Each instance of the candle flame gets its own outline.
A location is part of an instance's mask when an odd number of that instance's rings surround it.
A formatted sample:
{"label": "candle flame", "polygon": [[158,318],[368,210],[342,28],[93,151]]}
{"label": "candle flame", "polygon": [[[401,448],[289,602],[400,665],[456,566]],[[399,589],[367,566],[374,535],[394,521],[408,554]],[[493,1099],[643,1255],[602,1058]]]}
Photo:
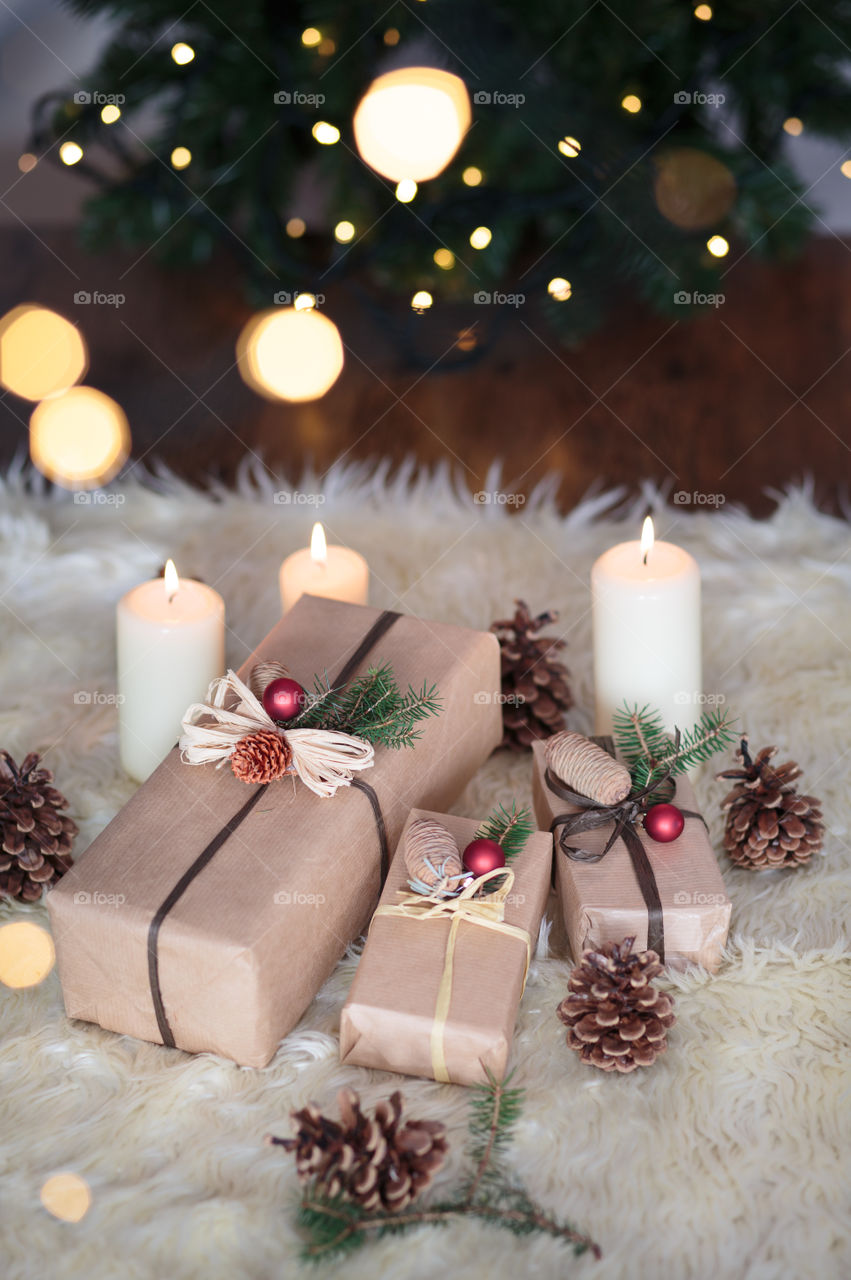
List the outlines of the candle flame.
{"label": "candle flame", "polygon": [[311,560],[324,566],[327,561],[327,549],[325,533],[321,522],[316,522],[313,527],[311,537],[310,550]]}
{"label": "candle flame", "polygon": [[166,595],[170,604],[179,588],[179,577],[173,560],[170,557],[167,561],[164,572],[164,586]]}
{"label": "candle flame", "polygon": [[640,542],[640,548],[644,565],[647,564],[648,556],[653,547],[655,538],[654,527],[652,517],[648,515],[645,519],[643,524]]}

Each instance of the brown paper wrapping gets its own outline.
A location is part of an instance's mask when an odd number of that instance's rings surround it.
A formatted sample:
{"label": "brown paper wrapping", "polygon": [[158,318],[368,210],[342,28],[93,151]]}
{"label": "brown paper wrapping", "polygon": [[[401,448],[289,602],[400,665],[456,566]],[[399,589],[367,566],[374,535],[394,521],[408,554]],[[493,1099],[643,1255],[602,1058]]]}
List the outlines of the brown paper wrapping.
{"label": "brown paper wrapping", "polygon": [[[375,916],[341,1017],[340,1048],[342,1062],[433,1079],[431,1036],[450,926],[449,919],[418,920],[392,916]],[[504,1076],[525,974],[526,950],[521,941],[466,920],[460,925],[455,948],[451,1002],[444,1037],[447,1070],[453,1084],[486,1083],[486,1067],[500,1079]],[[516,878],[506,903],[504,921],[528,931],[534,949],[551,882],[552,838],[547,832],[535,832],[511,865]],[[450,830],[462,850],[474,837],[479,821],[414,809],[405,827],[418,817],[436,818]],[[407,890],[403,832],[379,905],[396,905],[399,890]]]}
{"label": "brown paper wrapping", "polygon": [[[706,829],[700,819],[687,819],[683,833],[675,842],[660,844],[638,831],[651,864],[662,902],[666,964],[680,971],[692,962],[715,972],[728,934],[731,906]],[[574,960],[578,961],[584,948],[635,936],[638,949],[647,947],[648,913],[626,847],[619,839],[600,863],[574,862],[559,850],[557,835],[555,855],[556,887]],[[545,742],[534,744],[533,798],[537,824],[546,830],[558,814],[576,810],[546,787]],[[611,832],[610,825],[568,837],[570,843],[593,852],[602,851]],[[682,809],[699,810],[689,779],[679,776],[673,801]]]}
{"label": "brown paper wrapping", "polygon": [[[334,967],[348,943],[366,927],[380,891],[380,846],[368,796],[351,786],[321,800],[300,782],[285,778],[270,785],[244,822],[233,832],[166,917],[157,942],[162,1000],[177,1046],[192,1052],[212,1051],[254,1068],[265,1066]],[[148,934],[152,919],[183,874],[254,792],[224,767],[183,765],[175,748],[47,898],[67,1015],[161,1044],[148,966]],[[357,669],[390,661],[401,686],[435,682],[443,704],[442,714],[423,722],[423,734],[414,749],[376,749],[376,766],[360,775],[378,794],[391,851],[412,804],[447,808],[500,740],[498,645],[493,635],[401,615]],[[306,684],[325,670],[333,679],[380,614],[374,609],[304,596],[263,641],[239,671],[243,678],[258,659],[278,659]]]}

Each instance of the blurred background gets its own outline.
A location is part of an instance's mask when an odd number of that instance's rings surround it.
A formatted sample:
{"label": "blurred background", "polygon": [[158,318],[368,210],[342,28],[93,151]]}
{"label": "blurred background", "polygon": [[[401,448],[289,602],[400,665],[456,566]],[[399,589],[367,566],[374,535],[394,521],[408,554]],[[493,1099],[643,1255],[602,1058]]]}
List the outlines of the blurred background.
{"label": "blurred background", "polygon": [[[8,0],[0,9],[0,313],[31,303],[52,309],[78,329],[88,348],[86,383],[117,402],[130,424],[129,468],[162,462],[195,482],[232,477],[247,457],[295,480],[307,464],[325,470],[337,459],[444,460],[476,491],[493,460],[503,460],[505,488],[524,493],[553,473],[564,508],[595,486],[662,481],[690,503],[740,501],[759,515],[772,507],[765,490],[812,475],[819,505],[833,511],[847,502],[851,263],[850,16],[845,5],[701,4],[488,6],[428,0],[394,4],[243,4]],[[343,369],[319,397],[295,401],[260,368],[258,317],[290,315],[300,292],[340,331]],[[426,101],[424,124],[387,108],[372,121],[373,145],[395,124],[406,170],[380,169],[352,118],[377,76],[411,76],[418,67],[464,82],[466,97],[447,126],[438,97]],[[8,342],[0,351],[0,460],[27,453],[30,414],[43,393],[17,395]],[[463,140],[434,175],[414,182],[420,124],[433,144],[456,125]],[[281,331],[273,366],[292,358],[292,338]]]}

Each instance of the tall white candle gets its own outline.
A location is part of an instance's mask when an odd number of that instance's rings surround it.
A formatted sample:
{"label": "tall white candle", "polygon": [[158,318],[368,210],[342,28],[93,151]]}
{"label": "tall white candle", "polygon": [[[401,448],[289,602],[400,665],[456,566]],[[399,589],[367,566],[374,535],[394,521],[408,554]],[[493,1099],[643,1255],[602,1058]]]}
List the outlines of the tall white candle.
{"label": "tall white candle", "polygon": [[304,593],[359,604],[368,602],[369,569],[366,561],[357,551],[338,545],[327,545],[322,524],[318,522],[313,527],[310,548],[304,548],[288,556],[282,563],[279,576],[282,612],[286,613]]}
{"label": "tall white candle", "polygon": [[618,544],[599,557],[592,568],[593,642],[597,734],[611,734],[614,714],[626,702],[659,710],[668,730],[691,728],[699,717],[702,685],[700,575],[697,563],[687,551],[667,541],[654,542],[652,519],[646,518],[641,540]]}
{"label": "tall white candle", "polygon": [[183,715],[190,704],[204,699],[211,680],[224,672],[224,603],[221,596],[209,586],[190,579],[179,579],[173,562],[169,559],[164,577],[149,581],[130,590],[117,605],[117,639],[120,754],[123,767],[134,779],[144,782],[178,740]]}

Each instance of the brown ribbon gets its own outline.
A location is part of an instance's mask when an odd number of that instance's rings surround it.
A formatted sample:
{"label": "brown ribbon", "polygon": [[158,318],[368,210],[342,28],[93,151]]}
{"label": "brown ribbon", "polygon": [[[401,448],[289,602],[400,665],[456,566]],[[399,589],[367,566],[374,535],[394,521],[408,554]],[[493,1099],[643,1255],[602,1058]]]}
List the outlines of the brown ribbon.
{"label": "brown ribbon", "polygon": [[[165,1010],[159,975],[158,937],[162,924],[189,887],[245,819],[271,784],[258,785],[247,801],[208,844],[182,876],[155,913],[149,927],[147,943],[149,984],[159,1031],[164,1047],[177,1047]],[[346,683],[377,642],[383,637],[401,615],[397,612],[383,611],[332,682],[335,687]],[[382,885],[387,875],[389,863],[389,851],[385,824],[378,797],[374,789],[360,778],[353,778],[351,785],[366,795],[373,811],[380,852],[380,877]]]}
{"label": "brown ribbon", "polygon": [[[580,812],[557,815],[550,826],[558,849],[572,860],[590,863],[601,862],[619,838],[624,842],[648,913],[647,948],[657,952],[661,961],[665,959],[663,909],[654,872],[637,830],[638,821],[645,811],[644,803],[651,792],[656,791],[672,778],[669,774],[644,790],[615,805],[602,805],[568,788],[548,768],[544,779],[550,791],[578,808]],[[568,843],[570,837],[611,824],[613,828],[602,851],[596,854]],[[684,818],[697,818],[704,822],[702,815],[694,811],[681,809]]]}

